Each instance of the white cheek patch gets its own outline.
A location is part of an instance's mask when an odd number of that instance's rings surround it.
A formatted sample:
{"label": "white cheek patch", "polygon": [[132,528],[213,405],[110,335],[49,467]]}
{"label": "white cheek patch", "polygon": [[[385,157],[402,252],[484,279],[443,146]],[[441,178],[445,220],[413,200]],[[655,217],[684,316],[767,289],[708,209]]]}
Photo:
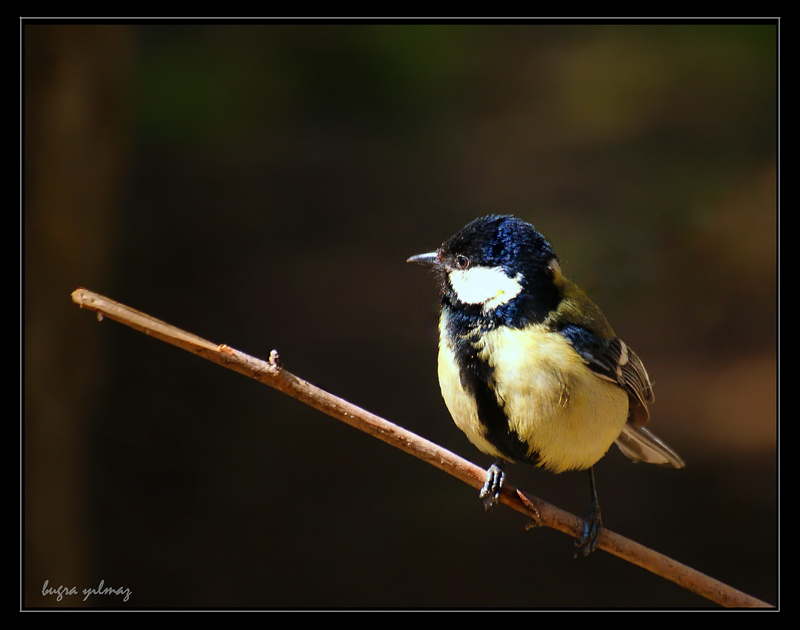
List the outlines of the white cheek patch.
{"label": "white cheek patch", "polygon": [[458,298],[462,302],[470,304],[482,304],[487,311],[492,310],[516,297],[522,290],[522,273],[510,278],[501,267],[488,267],[476,266],[466,270],[452,270],[449,274],[450,283]]}

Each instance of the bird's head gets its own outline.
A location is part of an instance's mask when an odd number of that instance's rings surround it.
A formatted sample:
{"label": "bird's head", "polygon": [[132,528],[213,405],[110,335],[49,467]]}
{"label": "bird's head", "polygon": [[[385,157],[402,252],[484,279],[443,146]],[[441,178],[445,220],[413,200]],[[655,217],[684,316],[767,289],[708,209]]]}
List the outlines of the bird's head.
{"label": "bird's head", "polygon": [[490,314],[499,309],[506,310],[510,305],[546,299],[548,309],[553,298],[553,269],[557,267],[557,259],[547,240],[528,223],[509,215],[489,215],[473,221],[447,240],[434,252],[411,257],[407,261],[433,268],[439,277],[443,301],[457,308],[480,308],[483,314]]}

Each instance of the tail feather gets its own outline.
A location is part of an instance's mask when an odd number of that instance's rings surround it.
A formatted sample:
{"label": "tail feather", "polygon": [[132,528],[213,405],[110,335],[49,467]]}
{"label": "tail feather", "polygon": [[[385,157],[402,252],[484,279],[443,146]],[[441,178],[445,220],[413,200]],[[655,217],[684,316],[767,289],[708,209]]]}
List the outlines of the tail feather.
{"label": "tail feather", "polygon": [[685,463],[679,455],[652,433],[644,427],[637,427],[631,424],[626,424],[620,436],[616,441],[617,445],[624,454],[635,462],[641,461],[658,465],[671,467],[679,469],[684,467]]}

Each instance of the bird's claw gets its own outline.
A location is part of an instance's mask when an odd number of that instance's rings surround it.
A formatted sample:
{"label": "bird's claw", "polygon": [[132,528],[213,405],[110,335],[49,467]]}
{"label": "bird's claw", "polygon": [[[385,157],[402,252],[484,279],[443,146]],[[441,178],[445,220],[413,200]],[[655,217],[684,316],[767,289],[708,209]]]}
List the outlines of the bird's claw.
{"label": "bird's claw", "polygon": [[505,477],[505,473],[501,464],[495,463],[488,469],[485,483],[480,492],[480,497],[483,501],[485,510],[490,511],[499,501]]}
{"label": "bird's claw", "polygon": [[596,549],[603,529],[602,519],[599,506],[595,505],[590,505],[589,509],[584,519],[584,525],[581,538],[575,542],[574,558],[577,558],[579,553],[584,557],[588,556],[592,552]]}

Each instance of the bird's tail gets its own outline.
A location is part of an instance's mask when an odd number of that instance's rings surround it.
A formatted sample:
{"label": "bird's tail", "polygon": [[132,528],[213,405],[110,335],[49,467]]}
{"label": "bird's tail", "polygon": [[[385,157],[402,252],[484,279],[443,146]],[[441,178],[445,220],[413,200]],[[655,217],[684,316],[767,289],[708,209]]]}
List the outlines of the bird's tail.
{"label": "bird's tail", "polygon": [[624,454],[635,462],[641,461],[658,465],[671,467],[679,469],[684,467],[685,463],[679,455],[652,433],[643,427],[636,427],[631,424],[626,424],[620,436],[616,441],[617,445]]}

